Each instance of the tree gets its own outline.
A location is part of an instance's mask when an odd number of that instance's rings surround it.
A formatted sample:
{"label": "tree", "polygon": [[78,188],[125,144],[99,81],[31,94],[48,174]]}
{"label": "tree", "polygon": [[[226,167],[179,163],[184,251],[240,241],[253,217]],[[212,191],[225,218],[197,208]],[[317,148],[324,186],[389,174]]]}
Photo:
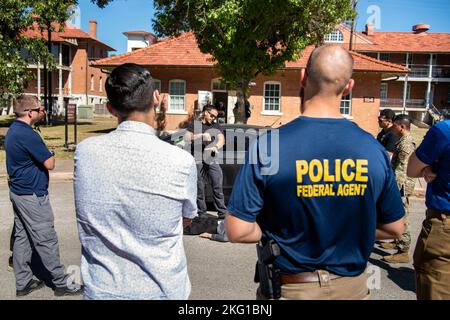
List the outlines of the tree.
{"label": "tree", "polygon": [[28,38],[23,33],[30,29],[38,29],[43,35],[45,31],[49,32],[62,30],[65,21],[67,20],[71,13],[68,9],[78,1],[74,0],[1,0],[0,6],[0,94],[20,94],[27,85],[28,81],[34,78],[34,74],[28,67],[29,63],[38,61],[45,64],[51,69],[54,67],[55,63],[50,51],[45,41],[41,38]]}
{"label": "tree", "polygon": [[[217,63],[216,67],[221,78],[228,85],[237,89],[238,105],[237,122],[243,122],[244,116],[244,101],[248,95],[250,81],[260,74],[267,75],[272,75],[279,69],[283,67],[286,61],[292,61],[297,59],[302,49],[311,44],[320,44],[323,40],[324,35],[330,32],[338,24],[354,16],[354,11],[350,0],[154,0],[155,14],[153,21],[153,27],[158,36],[177,36],[182,32],[193,31],[201,51],[210,54]],[[113,0],[93,0],[102,8]]]}
{"label": "tree", "polygon": [[244,107],[243,102],[246,98],[249,88],[249,82],[260,74],[272,75],[279,69],[283,67],[286,61],[292,61],[297,59],[302,49],[311,44],[318,44],[322,42],[324,35],[331,31],[339,23],[354,16],[350,0],[195,0],[155,0],[154,4],[156,9],[153,27],[158,36],[175,36],[182,32],[191,31],[195,34],[200,50],[204,53],[209,53],[217,63],[218,73],[225,82],[238,90],[238,122],[242,122],[244,118]]}

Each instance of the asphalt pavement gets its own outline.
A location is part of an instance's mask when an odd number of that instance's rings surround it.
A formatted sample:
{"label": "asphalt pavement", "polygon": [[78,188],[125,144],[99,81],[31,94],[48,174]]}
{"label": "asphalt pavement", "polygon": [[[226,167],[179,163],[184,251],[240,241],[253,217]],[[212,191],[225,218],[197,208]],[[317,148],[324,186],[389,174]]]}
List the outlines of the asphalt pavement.
{"label": "asphalt pavement", "polygon": [[[215,242],[195,236],[184,236],[184,242],[188,263],[188,268],[192,286],[190,299],[199,300],[254,300],[257,286],[253,281],[253,276],[256,258],[255,244],[236,244]],[[79,270],[80,256],[81,251],[77,231],[75,216],[72,178],[73,161],[58,161],[55,171],[51,173],[50,198],[55,216],[55,226],[59,239],[61,260],[66,267],[76,278]],[[415,299],[414,271],[411,263],[394,265],[383,262],[380,257],[393,252],[375,247],[371,256],[367,270],[370,279],[369,283],[372,287],[372,300],[411,300]],[[16,299],[15,290],[14,273],[7,271],[9,253],[9,239],[13,222],[13,216],[6,179],[4,163],[0,164],[0,284],[0,299]],[[420,231],[425,209],[423,194],[425,185],[422,180],[417,186],[417,196],[411,198],[410,215],[410,221],[412,237],[412,251],[415,245],[417,237]],[[50,288],[46,287],[20,299],[82,299],[82,297],[68,297],[56,298]]]}

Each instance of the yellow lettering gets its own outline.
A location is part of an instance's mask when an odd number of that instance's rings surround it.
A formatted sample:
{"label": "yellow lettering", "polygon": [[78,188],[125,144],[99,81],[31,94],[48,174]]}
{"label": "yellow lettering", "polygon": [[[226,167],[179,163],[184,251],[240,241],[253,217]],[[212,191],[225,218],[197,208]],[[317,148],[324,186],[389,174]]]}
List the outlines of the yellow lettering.
{"label": "yellow lettering", "polygon": [[367,182],[368,180],[368,178],[366,174],[368,173],[368,167],[367,169],[368,161],[368,160],[367,160],[360,159],[356,160],[356,176],[355,181],[360,182]]}
{"label": "yellow lettering", "polygon": [[308,171],[308,165],[307,161],[303,160],[298,160],[296,161],[297,179],[297,183],[302,183],[303,179],[303,177]]}
{"label": "yellow lettering", "polygon": [[327,182],[334,182],[335,180],[335,179],[334,175],[330,175],[329,172],[329,160],[324,160],[324,181]]}
{"label": "yellow lettering", "polygon": [[337,192],[337,196],[342,196],[343,194],[342,188],[342,184],[339,184],[338,191]]}
{"label": "yellow lettering", "polygon": [[[310,180],[313,182],[318,182],[322,179],[323,175],[323,169],[322,164],[319,160],[315,159],[310,162],[309,173]],[[317,169],[317,174],[314,173],[316,167]]]}
{"label": "yellow lettering", "polygon": [[367,188],[367,185],[361,185],[361,196],[364,196],[366,188]]}
{"label": "yellow lettering", "polygon": [[325,185],[319,185],[319,191],[318,189],[319,196],[326,196],[325,189]]}
{"label": "yellow lettering", "polygon": [[342,176],[344,180],[344,181],[349,182],[353,181],[353,180],[355,176],[355,172],[354,174],[351,170],[349,174],[349,167],[352,168],[356,167],[355,166],[355,162],[351,159],[345,159],[342,165]]}
{"label": "yellow lettering", "polygon": [[341,179],[341,161],[340,159],[336,159],[335,162],[335,178],[336,182],[339,182]]}
{"label": "yellow lettering", "polygon": [[333,189],[333,185],[332,184],[328,184],[330,185],[327,185],[328,193],[330,196],[335,196],[335,193]]}

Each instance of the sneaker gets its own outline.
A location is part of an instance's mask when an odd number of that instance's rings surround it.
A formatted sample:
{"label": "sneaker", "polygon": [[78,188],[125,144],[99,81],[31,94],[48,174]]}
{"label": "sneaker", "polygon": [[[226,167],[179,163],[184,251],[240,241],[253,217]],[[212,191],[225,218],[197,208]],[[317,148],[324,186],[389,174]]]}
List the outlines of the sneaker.
{"label": "sneaker", "polygon": [[20,290],[16,290],[16,296],[19,297],[25,296],[36,290],[37,290],[43,287],[45,282],[38,280],[33,279],[29,281],[29,282],[25,287],[24,289]]}
{"label": "sneaker", "polygon": [[399,252],[398,253],[391,255],[385,256],[384,255],[383,260],[390,263],[409,263],[410,259],[408,252]]}
{"label": "sneaker", "polygon": [[382,242],[379,246],[384,249],[395,249],[397,248],[397,244],[394,242]]}
{"label": "sneaker", "polygon": [[14,271],[13,263],[13,259],[12,255],[11,255],[8,260],[8,262],[7,271],[12,272]]}
{"label": "sneaker", "polygon": [[84,291],[83,286],[74,286],[72,289],[66,286],[64,287],[56,287],[54,291],[54,295],[57,296],[70,296],[79,295],[83,294]]}

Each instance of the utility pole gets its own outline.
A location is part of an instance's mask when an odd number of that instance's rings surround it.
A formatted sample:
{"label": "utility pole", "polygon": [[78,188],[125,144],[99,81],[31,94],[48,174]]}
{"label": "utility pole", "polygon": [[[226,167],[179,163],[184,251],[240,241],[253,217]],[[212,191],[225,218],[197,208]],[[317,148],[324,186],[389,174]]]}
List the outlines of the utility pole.
{"label": "utility pole", "polygon": [[[52,76],[52,72],[49,68],[48,73],[48,99],[49,103],[48,104],[47,115],[46,124],[48,125],[52,123],[53,100],[53,85],[52,80],[53,82]],[[51,59],[53,59],[52,47],[51,30],[51,22],[48,22],[47,26],[48,42],[47,44]]]}
{"label": "utility pole", "polygon": [[[349,50],[352,51],[353,49],[353,41],[355,25],[355,20],[357,15],[357,13],[353,19],[352,17],[351,32],[349,47]],[[354,11],[356,12],[356,9],[358,0],[352,0],[352,6]]]}

